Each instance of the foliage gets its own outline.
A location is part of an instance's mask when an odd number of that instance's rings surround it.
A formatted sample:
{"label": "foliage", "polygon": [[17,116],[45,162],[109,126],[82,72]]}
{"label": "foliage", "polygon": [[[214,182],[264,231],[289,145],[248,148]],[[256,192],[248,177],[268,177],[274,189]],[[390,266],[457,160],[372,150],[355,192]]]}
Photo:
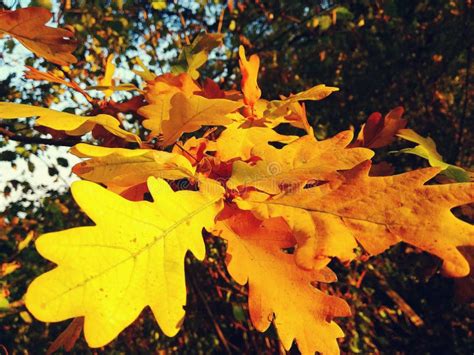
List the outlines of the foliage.
{"label": "foliage", "polygon": [[[313,128],[307,121],[305,100],[321,100],[338,89],[319,84],[301,93],[269,101],[262,99],[257,80],[260,59],[254,54],[248,61],[242,46],[239,51],[243,91],[225,90],[208,78],[199,82],[199,69],[209,56],[210,47],[221,44],[214,35],[201,35],[184,47],[172,73],[158,75],[139,62],[142,72],[135,71],[144,81],[115,85],[111,79],[113,67],[108,55],[105,78],[94,88],[106,91],[105,100],[94,99],[76,84],[67,84],[94,106],[86,115],[78,115],[25,105],[1,103],[0,117],[8,119],[37,116],[36,125],[60,142],[74,146],[70,152],[88,160],[75,166],[72,171],[85,179],[102,183],[107,190],[91,182],[78,182],[73,185],[74,198],[97,225],[44,235],[36,241],[39,252],[59,266],[35,280],[26,295],[27,308],[44,322],[84,316],[85,337],[90,346],[103,346],[135,320],[145,305],[150,305],[164,334],[173,335],[179,330],[185,302],[183,263],[186,250],[190,249],[201,260],[204,254],[200,230],[209,248],[205,264],[208,269],[220,268],[226,252],[229,273],[239,285],[249,283],[248,311],[254,327],[264,332],[272,322],[284,347],[289,350],[295,338],[301,352],[338,352],[337,338],[343,334],[332,318],[350,315],[350,310],[341,293],[325,284],[337,280],[328,263],[342,275],[347,273],[336,260],[362,266],[369,254],[378,254],[401,240],[444,259],[443,271],[450,276],[465,276],[469,271],[468,263],[458,250],[472,245],[473,227],[454,216],[449,209],[473,201],[472,183],[423,185],[444,168],[447,176],[464,182],[468,175],[463,169],[444,163],[435,148],[436,160],[424,155],[435,168],[410,172],[392,176],[382,164],[370,166],[371,148],[380,148],[392,143],[399,130],[407,125],[397,108],[382,119],[380,114],[370,119],[354,142],[352,132],[343,132],[330,139],[316,141]],[[333,19],[320,15],[312,21],[313,27],[325,32],[337,23],[334,18],[353,19],[353,14],[342,6],[332,10]],[[78,318],[55,344],[56,348],[64,341],[73,344],[83,321]],[[417,314],[401,298],[386,292],[417,326],[421,323]],[[213,297],[203,297],[201,289],[208,281],[196,282],[188,269],[189,283],[202,302],[209,302]],[[118,103],[110,99],[111,93],[125,89],[139,92]],[[219,341],[228,352],[231,348],[220,327],[213,318]],[[62,78],[51,72],[39,74],[33,74],[54,83],[65,83]],[[150,259],[163,261],[163,272],[158,272],[148,264]],[[76,144],[87,132],[93,133],[83,138],[104,146]],[[387,283],[380,272],[369,268],[383,286]],[[222,273],[227,287],[239,287]],[[12,274],[16,266],[10,262],[4,268]],[[276,341],[266,338],[267,346],[278,347]],[[375,349],[374,340],[365,339],[365,345]],[[17,140],[13,125],[7,136]],[[82,290],[88,300],[72,295]],[[221,240],[208,234],[223,237],[227,244],[227,252]],[[284,302],[289,299],[299,300],[290,307]],[[233,315],[240,321],[239,310],[234,308]],[[27,232],[24,244],[35,235]],[[124,283],[116,284],[117,277],[124,277]],[[120,307],[127,307],[128,312],[116,312]],[[206,196],[213,196],[208,202],[200,204]],[[157,305],[156,298],[169,300]],[[457,168],[458,175],[446,173]],[[199,268],[197,261],[192,261],[193,268]],[[143,292],[144,285],[154,291]]]}

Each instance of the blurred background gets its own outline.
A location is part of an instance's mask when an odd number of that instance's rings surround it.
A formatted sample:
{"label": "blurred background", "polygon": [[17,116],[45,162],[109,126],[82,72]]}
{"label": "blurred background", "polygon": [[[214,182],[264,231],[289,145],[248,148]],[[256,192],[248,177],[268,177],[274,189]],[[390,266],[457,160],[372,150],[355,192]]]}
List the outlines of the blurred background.
{"label": "blurred background", "polygon": [[[34,6],[46,7],[54,13],[51,25],[67,26],[75,32],[80,44],[74,53],[79,61],[71,67],[58,67],[34,56],[10,37],[0,38],[0,101],[28,103],[81,113],[90,112],[91,108],[83,97],[61,85],[24,78],[25,65],[52,72],[77,83],[83,88],[96,85],[104,74],[107,56],[114,53],[115,82],[141,84],[140,78],[131,71],[137,68],[137,56],[152,71],[159,74],[169,71],[184,44],[202,31],[224,33],[225,48],[214,49],[200,77],[216,79],[224,89],[239,88],[238,46],[243,43],[248,54],[257,53],[261,59],[259,81],[263,98],[272,99],[300,91],[320,83],[339,87],[340,91],[317,103],[307,103],[308,117],[319,138],[325,138],[345,129],[357,130],[375,110],[385,114],[396,106],[404,106],[409,128],[433,139],[446,162],[470,169],[473,164],[473,48],[474,34],[472,1],[423,0],[289,1],[237,0],[233,1],[97,0],[64,0],[0,1],[0,9]],[[340,345],[346,353],[472,354],[474,350],[473,284],[471,278],[454,280],[441,277],[438,271],[440,262],[434,257],[402,244],[366,261],[343,266],[336,262],[332,265],[340,279],[328,290],[343,297],[352,305],[353,317],[339,320],[346,334]],[[68,173],[74,161],[65,147],[47,147],[43,144],[8,141],[0,135],[0,319],[0,350],[12,353],[36,352],[48,348],[69,323],[43,324],[33,319],[23,306],[22,297],[30,280],[52,267],[36,253],[33,243],[38,234],[90,223],[81,213],[68,194],[67,187],[75,178]],[[204,263],[187,260],[189,300],[183,330],[172,340],[162,334],[148,310],[116,340],[100,352],[128,353],[132,352],[281,353],[273,327],[265,335],[255,331],[247,318],[246,289],[230,282],[222,262],[225,246],[209,238],[208,260]],[[392,163],[396,172],[426,166],[426,162],[416,157],[387,154],[406,143],[397,143],[388,149],[377,152],[377,156]],[[32,124],[28,119],[0,124],[0,128],[16,132],[34,141],[41,136],[29,130]],[[83,353],[91,352],[81,337],[72,351]],[[112,100],[119,102],[133,96],[126,92],[114,92]],[[100,91],[89,91],[91,97],[104,97]]]}

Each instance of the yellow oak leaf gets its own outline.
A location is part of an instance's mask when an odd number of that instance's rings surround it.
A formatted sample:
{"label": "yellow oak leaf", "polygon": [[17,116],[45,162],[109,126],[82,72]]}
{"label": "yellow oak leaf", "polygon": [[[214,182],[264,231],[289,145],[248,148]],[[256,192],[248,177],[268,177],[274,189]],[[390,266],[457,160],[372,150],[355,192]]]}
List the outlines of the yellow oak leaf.
{"label": "yellow oak leaf", "polygon": [[74,33],[66,29],[44,26],[51,19],[52,15],[47,9],[39,7],[29,7],[27,8],[21,8],[14,11],[0,11],[0,34],[6,33],[14,37],[27,48],[37,55],[53,63],[60,65],[68,65],[76,62],[77,60],[71,53],[77,46],[77,41],[73,39]]}
{"label": "yellow oak leaf", "polygon": [[459,182],[470,182],[470,177],[467,171],[460,167],[453,165],[444,162],[442,157],[437,151],[435,142],[429,137],[425,138],[419,135],[411,129],[402,129],[398,131],[397,136],[404,139],[419,144],[412,148],[407,148],[400,150],[400,152],[412,154],[416,155],[428,160],[429,164],[433,167],[441,168],[443,174]]}
{"label": "yellow oak leaf", "polygon": [[113,62],[114,57],[113,54],[110,54],[107,59],[106,64],[104,76],[99,80],[97,86],[91,86],[87,87],[87,90],[98,90],[104,93],[106,98],[108,98],[116,91],[140,91],[140,89],[133,84],[129,83],[119,84],[120,85],[115,85],[113,78],[114,73],[116,68],[115,64]]}
{"label": "yellow oak leaf", "polygon": [[182,73],[177,75],[168,73],[156,77],[152,80],[148,81],[145,90],[145,97],[148,103],[153,104],[161,101],[161,95],[172,95],[180,92],[188,96],[201,91],[201,89],[194,81],[188,73]]}
{"label": "yellow oak leaf", "polygon": [[145,82],[149,83],[156,79],[157,76],[148,69],[144,64],[139,57],[135,57],[134,60],[136,63],[142,70],[132,70],[135,74],[141,77]]}
{"label": "yellow oak leaf", "polygon": [[244,101],[246,105],[253,107],[261,95],[261,91],[257,83],[260,60],[258,56],[254,54],[250,56],[249,60],[247,60],[245,52],[245,48],[241,45],[239,48],[239,64],[242,75],[241,85],[242,91],[244,95]]}
{"label": "yellow oak leaf", "polygon": [[350,130],[340,133],[332,138],[322,141],[316,141],[312,136],[304,136],[280,149],[275,148],[267,144],[258,145],[252,151],[252,155],[262,159],[254,165],[237,160],[233,165],[232,175],[228,182],[228,187],[233,188],[253,186],[262,191],[272,194],[276,194],[288,188],[294,188],[313,180],[324,180],[328,175],[340,170],[350,169],[364,160],[370,159],[374,154],[371,150],[363,148],[346,149],[354,134]]}
{"label": "yellow oak leaf", "polygon": [[188,178],[194,176],[195,170],[187,159],[180,155],[173,153],[148,149],[135,149],[111,148],[96,146],[85,144],[79,144],[71,148],[70,152],[81,158],[91,158],[83,162],[77,164],[73,167],[72,171],[79,176],[87,180],[114,186],[127,187],[146,182],[149,175],[158,178],[173,180],[184,178]]}
{"label": "yellow oak leaf", "polygon": [[314,231],[304,236],[295,234],[298,244],[296,259],[299,265],[306,268],[310,267],[313,261],[324,255],[319,255],[318,245],[327,243],[330,238],[335,238],[343,250],[350,237],[354,238],[371,254],[378,254],[395,244],[402,241],[422,249],[443,259],[443,272],[449,276],[460,277],[469,274],[469,265],[457,248],[474,245],[474,227],[454,216],[451,209],[457,206],[474,202],[474,183],[458,183],[439,185],[423,185],[440,171],[436,168],[422,169],[392,176],[376,177],[369,176],[370,160],[352,169],[341,173],[340,177],[321,185],[263,198],[261,194],[252,196],[252,192],[245,200],[237,201],[240,208],[255,211],[261,218],[282,216],[290,226],[301,225],[302,221],[297,221],[301,214],[290,214],[287,208],[305,210],[314,221]]}
{"label": "yellow oak leaf", "polygon": [[36,242],[37,249],[42,256],[55,263],[57,267],[35,279],[29,286],[25,298],[27,309],[38,319],[45,322],[55,322],[77,317],[84,317],[84,331],[86,339],[90,347],[101,347],[113,340],[121,331],[135,320],[145,307],[149,306],[164,333],[170,337],[177,333],[185,313],[186,293],[184,259],[188,249],[201,261],[205,255],[205,247],[201,230],[213,228],[215,217],[220,208],[221,193],[216,196],[194,191],[184,191],[174,192],[164,180],[149,177],[148,188],[155,202],[131,202],[92,182],[80,181],[72,184],[72,195],[81,208],[97,225],[75,228],[43,235]]}
{"label": "yellow oak leaf", "polygon": [[288,106],[289,111],[289,115],[285,116],[285,120],[293,126],[299,128],[304,129],[309,136],[314,136],[314,131],[308,121],[306,111],[305,105],[298,102],[294,102]]}
{"label": "yellow oak leaf", "polygon": [[262,143],[275,142],[289,143],[296,140],[299,137],[293,136],[287,136],[279,134],[272,129],[267,127],[260,127],[240,128],[238,124],[233,124],[225,129],[213,145],[212,141],[208,149],[210,151],[216,150],[216,156],[223,161],[227,161],[235,158],[239,158],[243,160],[248,160],[251,156],[251,151],[253,147]]}
{"label": "yellow oak leaf", "polygon": [[147,105],[142,107],[138,109],[138,113],[145,118],[143,122],[143,126],[150,131],[150,137],[155,137],[162,133],[162,122],[170,119],[171,99],[175,93],[169,93],[165,94],[161,94],[154,99],[153,104]]}
{"label": "yellow oak leaf", "polygon": [[[236,110],[242,106],[242,103],[224,99],[208,99],[201,96],[195,95],[188,97],[181,93],[177,93],[171,99],[171,108],[169,111],[169,119],[161,121],[161,125],[163,137],[162,145],[167,146],[176,142],[183,133],[187,133],[195,131],[206,125],[224,125],[232,123],[232,119],[226,116],[228,114]],[[152,118],[158,122],[162,116],[160,112],[160,116]],[[144,125],[147,126],[145,120]]]}
{"label": "yellow oak leaf", "polygon": [[140,138],[137,136],[120,128],[120,121],[112,116],[104,114],[100,114],[96,116],[82,116],[41,107],[23,104],[0,102],[0,119],[13,119],[38,116],[35,125],[47,127],[59,131],[65,131],[68,135],[75,136],[81,136],[90,131],[97,125],[103,126],[109,132],[119,137],[131,142],[140,142]]}
{"label": "yellow oak leaf", "polygon": [[251,213],[234,209],[230,215],[221,219],[216,225],[216,234],[227,240],[228,248],[227,268],[231,276],[242,286],[248,282],[249,292],[249,306],[250,318],[258,331],[266,331],[272,322],[285,349],[290,350],[294,339],[302,354],[313,354],[318,351],[324,354],[339,354],[337,338],[345,336],[333,319],[335,317],[345,317],[351,314],[350,309],[346,302],[338,297],[327,295],[312,285],[316,282],[332,282],[336,280],[335,274],[328,268],[310,271],[299,268],[295,263],[294,256],[283,251],[283,249],[293,247],[295,242],[285,222],[279,218],[268,219],[263,221],[256,219]]}
{"label": "yellow oak leaf", "polygon": [[[116,67],[114,63],[113,64],[114,55],[110,54],[107,59],[106,64],[105,70],[104,77],[99,80],[98,84],[101,86],[113,86],[113,80],[112,82],[113,77]],[[113,90],[108,89],[104,91],[105,97],[107,98],[111,96],[113,94]]]}
{"label": "yellow oak leaf", "polygon": [[337,87],[332,87],[320,84],[302,92],[295,94],[281,100],[274,100],[269,102],[266,110],[264,114],[265,118],[273,120],[283,116],[286,116],[294,103],[301,101],[313,100],[321,100],[325,98],[330,95],[330,94],[339,90]]}

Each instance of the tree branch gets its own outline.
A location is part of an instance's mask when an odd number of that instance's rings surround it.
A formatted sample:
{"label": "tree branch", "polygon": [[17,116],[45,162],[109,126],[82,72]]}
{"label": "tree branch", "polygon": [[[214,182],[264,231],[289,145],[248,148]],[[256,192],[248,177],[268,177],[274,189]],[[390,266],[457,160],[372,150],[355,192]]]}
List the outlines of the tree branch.
{"label": "tree branch", "polygon": [[71,147],[82,142],[79,140],[57,140],[45,138],[37,137],[30,137],[17,135],[11,132],[6,129],[0,127],[0,135],[6,138],[6,139],[18,142],[25,144],[43,144],[53,146],[64,146]]}

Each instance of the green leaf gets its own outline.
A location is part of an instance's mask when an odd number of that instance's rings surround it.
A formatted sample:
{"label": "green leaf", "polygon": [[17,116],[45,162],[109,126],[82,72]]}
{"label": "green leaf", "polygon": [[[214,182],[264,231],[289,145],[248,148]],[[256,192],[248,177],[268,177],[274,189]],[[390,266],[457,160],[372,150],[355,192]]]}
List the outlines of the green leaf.
{"label": "green leaf", "polygon": [[469,173],[462,168],[444,162],[442,157],[437,151],[435,142],[429,137],[425,138],[419,135],[411,129],[401,129],[397,135],[398,137],[419,144],[412,148],[404,148],[398,152],[411,154],[419,156],[427,160],[432,167],[438,167],[443,169],[442,174],[459,182],[470,182]]}

